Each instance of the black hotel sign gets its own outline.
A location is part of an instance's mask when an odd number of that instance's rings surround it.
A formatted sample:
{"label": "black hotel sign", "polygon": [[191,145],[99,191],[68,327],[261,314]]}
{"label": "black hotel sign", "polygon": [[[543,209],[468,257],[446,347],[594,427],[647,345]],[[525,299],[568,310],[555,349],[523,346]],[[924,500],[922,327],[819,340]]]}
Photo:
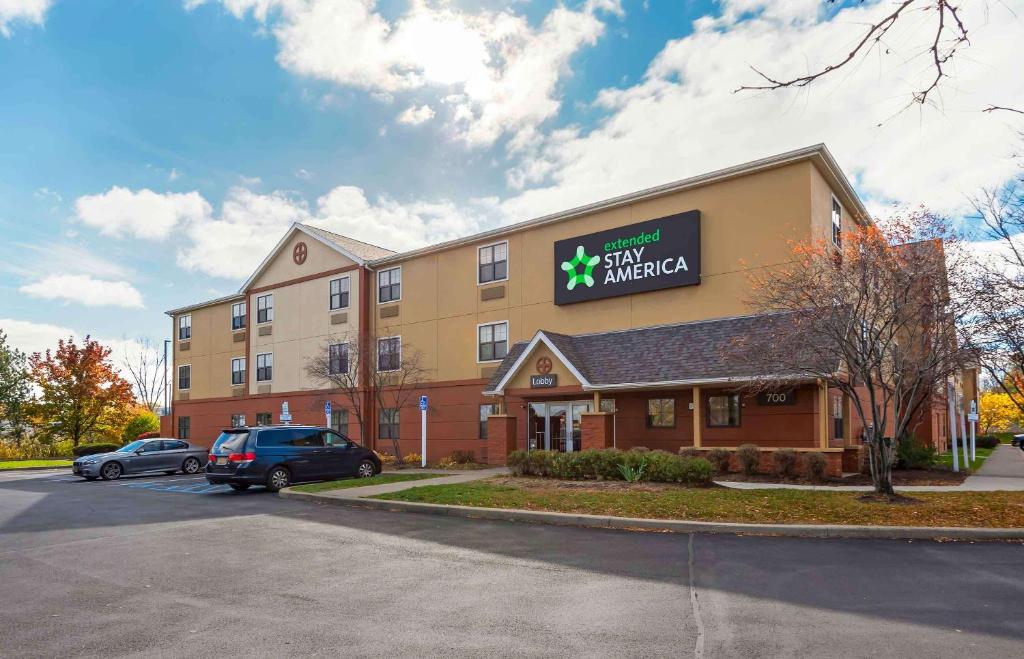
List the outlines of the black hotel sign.
{"label": "black hotel sign", "polygon": [[561,305],[682,286],[700,284],[700,210],[691,211],[555,242],[554,249],[555,304]]}

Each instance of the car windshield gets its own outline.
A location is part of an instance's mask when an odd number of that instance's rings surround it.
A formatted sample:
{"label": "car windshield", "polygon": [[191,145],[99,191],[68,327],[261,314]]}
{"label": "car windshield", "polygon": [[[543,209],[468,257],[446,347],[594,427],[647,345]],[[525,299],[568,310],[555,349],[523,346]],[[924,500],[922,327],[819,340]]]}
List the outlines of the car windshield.
{"label": "car windshield", "polygon": [[216,439],[211,450],[214,454],[219,451],[232,452],[240,452],[244,447],[250,433],[246,432],[222,432],[220,436]]}
{"label": "car windshield", "polygon": [[119,452],[132,452],[136,451],[144,445],[146,441],[140,440],[136,440],[116,450]]}

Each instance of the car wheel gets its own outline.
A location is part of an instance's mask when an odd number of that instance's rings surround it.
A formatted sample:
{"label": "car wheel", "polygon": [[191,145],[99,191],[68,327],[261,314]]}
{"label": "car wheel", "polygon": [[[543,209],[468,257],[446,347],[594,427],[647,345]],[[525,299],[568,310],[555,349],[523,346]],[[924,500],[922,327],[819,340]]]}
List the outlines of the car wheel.
{"label": "car wheel", "polygon": [[370,460],[365,460],[358,465],[357,476],[360,478],[366,478],[374,476],[376,470],[374,465]]}
{"label": "car wheel", "polygon": [[186,474],[194,474],[199,472],[201,468],[201,465],[197,458],[192,457],[188,457],[183,463],[182,468],[182,472]]}
{"label": "car wheel", "polygon": [[283,488],[287,487],[290,483],[290,474],[286,468],[282,467],[276,467],[268,474],[266,486],[269,491],[276,492]]}
{"label": "car wheel", "polygon": [[250,488],[250,484],[246,483],[230,483],[229,485],[233,490],[238,491],[244,491]]}
{"label": "car wheel", "polygon": [[115,462],[109,462],[104,464],[101,470],[101,477],[105,480],[114,480],[119,479],[123,472],[123,469],[119,463]]}

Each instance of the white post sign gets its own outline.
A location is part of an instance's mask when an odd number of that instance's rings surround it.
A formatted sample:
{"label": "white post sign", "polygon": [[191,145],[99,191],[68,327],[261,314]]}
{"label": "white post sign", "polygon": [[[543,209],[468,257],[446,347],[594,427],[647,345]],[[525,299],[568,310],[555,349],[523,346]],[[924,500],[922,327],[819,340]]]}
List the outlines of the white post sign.
{"label": "white post sign", "polygon": [[951,444],[950,448],[953,460],[953,472],[960,472],[956,431],[955,400],[955,392],[951,383],[947,383],[947,388],[948,416]]}
{"label": "white post sign", "polygon": [[325,401],[324,407],[324,411],[326,420],[326,426],[331,427],[332,406],[330,401]]}
{"label": "white post sign", "polygon": [[964,466],[969,469],[973,458],[970,454],[967,437],[963,397],[961,393],[958,397],[957,413],[959,417],[960,435],[963,446]]}
{"label": "white post sign", "polygon": [[427,419],[428,399],[426,395],[421,396],[419,405],[421,413],[421,467],[426,467],[427,461],[427,430]]}
{"label": "white post sign", "polygon": [[284,424],[289,424],[292,419],[289,409],[289,405],[287,401],[283,401],[281,406],[280,421]]}
{"label": "white post sign", "polygon": [[970,432],[971,452],[972,460],[976,459],[976,446],[975,439],[976,423],[979,419],[977,401],[972,399],[970,403],[970,412],[968,416],[968,419],[970,423]]}

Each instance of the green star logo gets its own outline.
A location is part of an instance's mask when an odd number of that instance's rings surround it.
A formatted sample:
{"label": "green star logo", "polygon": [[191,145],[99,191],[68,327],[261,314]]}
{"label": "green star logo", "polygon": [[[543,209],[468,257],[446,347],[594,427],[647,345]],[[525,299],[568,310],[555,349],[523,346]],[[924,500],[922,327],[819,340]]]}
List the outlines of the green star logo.
{"label": "green star logo", "polygon": [[[585,284],[588,288],[593,286],[595,282],[592,275],[594,267],[600,262],[600,256],[595,256],[591,257],[587,255],[583,246],[578,246],[575,257],[569,261],[562,262],[561,267],[568,275],[567,290],[571,291],[580,283]],[[578,269],[582,264],[584,272],[580,273]]]}

